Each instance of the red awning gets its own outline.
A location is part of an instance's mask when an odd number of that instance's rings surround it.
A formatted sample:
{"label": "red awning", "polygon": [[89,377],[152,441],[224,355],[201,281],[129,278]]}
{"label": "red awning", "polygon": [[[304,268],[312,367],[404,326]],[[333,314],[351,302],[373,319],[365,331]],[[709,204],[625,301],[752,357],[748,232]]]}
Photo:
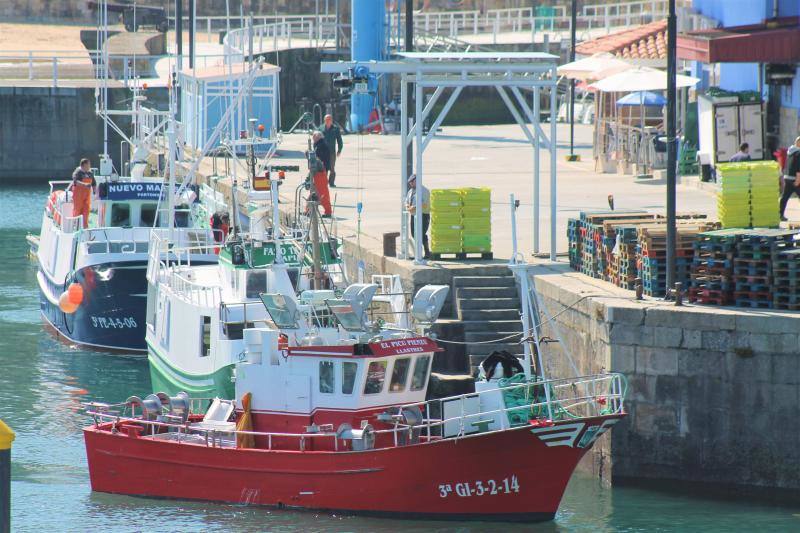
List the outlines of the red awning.
{"label": "red awning", "polygon": [[706,30],[681,34],[677,38],[677,53],[679,59],[699,61],[705,63],[795,63],[800,62],[800,18],[792,18],[776,19],[763,24]]}

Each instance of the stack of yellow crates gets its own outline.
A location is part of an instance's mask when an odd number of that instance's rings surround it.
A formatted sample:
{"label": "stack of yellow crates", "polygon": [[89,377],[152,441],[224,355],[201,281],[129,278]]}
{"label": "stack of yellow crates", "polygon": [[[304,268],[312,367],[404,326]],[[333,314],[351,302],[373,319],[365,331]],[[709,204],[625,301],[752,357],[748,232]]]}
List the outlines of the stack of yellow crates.
{"label": "stack of yellow crates", "polygon": [[480,253],[485,254],[491,252],[491,189],[485,188],[465,188],[461,189],[463,205],[463,227],[462,252],[467,253]]}
{"label": "stack of yellow crates", "polygon": [[780,168],[776,161],[749,162],[751,173],[751,223],[753,227],[777,227],[780,223],[779,205],[780,187],[779,182]]}
{"label": "stack of yellow crates", "polygon": [[723,228],[746,227],[777,227],[780,221],[778,204],[779,194],[779,169],[777,163],[770,161],[757,161],[755,162],[723,163],[716,166],[719,186],[718,201],[718,215]]}
{"label": "stack of yellow crates", "polygon": [[461,253],[463,228],[462,223],[462,200],[460,191],[456,189],[432,189],[430,193],[431,203],[431,223],[430,234],[431,240],[430,245],[431,253],[436,254]]}

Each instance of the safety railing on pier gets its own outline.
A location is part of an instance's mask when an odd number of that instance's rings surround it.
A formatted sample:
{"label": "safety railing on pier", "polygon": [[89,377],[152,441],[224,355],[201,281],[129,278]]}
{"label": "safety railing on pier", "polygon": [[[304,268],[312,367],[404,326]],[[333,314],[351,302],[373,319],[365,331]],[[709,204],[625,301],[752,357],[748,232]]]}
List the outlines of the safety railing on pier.
{"label": "safety railing on pier", "polygon": [[[393,407],[385,413],[375,417],[374,423],[393,427],[374,430],[374,436],[387,435],[392,439],[390,446],[398,446],[417,440],[421,443],[458,439],[470,436],[491,434],[531,425],[534,420],[537,426],[552,425],[560,421],[577,421],[591,417],[624,414],[624,401],[627,390],[624,377],[616,372],[571,378],[509,384],[473,393]],[[237,436],[252,436],[266,442],[265,450],[273,450],[276,440],[282,444],[278,449],[305,451],[306,443],[322,439],[331,443],[333,451],[339,451],[342,435],[330,424],[310,427],[307,433],[265,432],[236,430],[231,424],[230,429],[208,428],[189,417],[177,424],[166,406],[155,420],[135,416],[133,403],[106,404],[94,402],[86,404],[86,414],[92,417],[96,426],[109,423],[118,431],[127,426],[138,426],[136,433],[144,438],[185,441],[212,447],[236,447]],[[502,396],[499,408],[474,410],[474,405],[499,405],[493,401],[482,402],[481,398]],[[436,415],[432,413],[443,413],[442,405],[452,406],[456,416]],[[412,423],[408,421],[416,417],[405,415],[412,410],[421,415]],[[507,399],[515,396],[519,401]],[[209,399],[192,399],[205,402]]]}

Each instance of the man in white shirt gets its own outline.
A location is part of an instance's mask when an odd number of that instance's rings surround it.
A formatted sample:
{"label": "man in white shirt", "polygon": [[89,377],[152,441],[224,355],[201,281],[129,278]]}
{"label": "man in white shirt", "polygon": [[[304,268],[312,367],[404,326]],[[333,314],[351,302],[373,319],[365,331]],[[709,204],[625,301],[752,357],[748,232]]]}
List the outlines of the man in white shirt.
{"label": "man in white shirt", "polygon": [[[430,192],[424,185],[421,187],[422,227],[424,252],[427,259],[430,255],[427,233],[430,225]],[[410,225],[412,238],[415,236],[416,202],[416,195],[417,191],[416,180],[416,175],[412,174],[408,179],[408,191],[406,199],[406,208],[410,215]]]}

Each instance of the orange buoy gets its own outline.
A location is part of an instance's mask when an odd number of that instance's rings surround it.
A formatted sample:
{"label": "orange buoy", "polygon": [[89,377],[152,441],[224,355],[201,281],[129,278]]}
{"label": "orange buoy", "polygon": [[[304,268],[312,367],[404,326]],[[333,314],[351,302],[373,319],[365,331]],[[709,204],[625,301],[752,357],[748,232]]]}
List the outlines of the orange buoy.
{"label": "orange buoy", "polygon": [[83,288],[81,284],[76,282],[71,283],[67,290],[69,302],[78,306],[82,303],[84,297],[84,293]]}
{"label": "orange buoy", "polygon": [[59,301],[59,307],[61,311],[67,314],[72,314],[78,309],[78,305],[71,302],[69,298],[69,293],[66,291],[61,294]]}

